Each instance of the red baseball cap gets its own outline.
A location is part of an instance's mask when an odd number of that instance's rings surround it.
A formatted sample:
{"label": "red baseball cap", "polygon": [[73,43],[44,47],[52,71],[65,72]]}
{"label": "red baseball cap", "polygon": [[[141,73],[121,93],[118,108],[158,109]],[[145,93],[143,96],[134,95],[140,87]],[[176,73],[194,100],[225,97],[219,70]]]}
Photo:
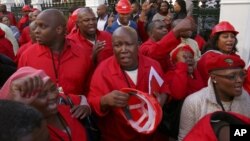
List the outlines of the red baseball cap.
{"label": "red baseball cap", "polygon": [[210,72],[216,70],[228,69],[243,68],[245,67],[245,63],[244,62],[240,57],[231,55],[218,54],[214,56],[214,57],[207,61],[206,67],[207,67],[208,72]]}
{"label": "red baseball cap", "polygon": [[130,126],[136,131],[140,133],[147,134],[149,134],[155,131],[160,123],[162,118],[162,110],[160,105],[156,98],[151,95],[148,94],[135,89],[128,88],[124,88],[120,90],[131,95],[128,101],[128,106],[124,108],[120,108],[119,111],[123,116]]}

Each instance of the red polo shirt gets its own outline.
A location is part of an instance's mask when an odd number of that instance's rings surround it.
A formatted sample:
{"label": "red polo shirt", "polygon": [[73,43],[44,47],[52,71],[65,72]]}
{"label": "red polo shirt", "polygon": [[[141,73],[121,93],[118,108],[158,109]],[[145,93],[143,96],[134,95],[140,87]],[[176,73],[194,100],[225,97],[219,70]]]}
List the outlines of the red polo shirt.
{"label": "red polo shirt", "polygon": [[[27,49],[22,55],[19,60],[18,66],[19,68],[23,66],[30,66],[39,69],[43,69],[46,73],[46,74],[50,76],[53,81],[63,88],[63,91],[67,94],[71,93],[72,94],[85,94],[86,92],[86,85],[88,77],[88,75],[90,67],[90,63],[89,58],[83,50],[71,41],[67,39],[63,50],[60,56],[55,54],[53,55],[54,57],[54,64],[56,65],[53,65],[53,61],[51,52],[49,48],[38,44],[34,44],[32,47]],[[58,75],[58,83],[56,80],[56,75],[56,71]]]}

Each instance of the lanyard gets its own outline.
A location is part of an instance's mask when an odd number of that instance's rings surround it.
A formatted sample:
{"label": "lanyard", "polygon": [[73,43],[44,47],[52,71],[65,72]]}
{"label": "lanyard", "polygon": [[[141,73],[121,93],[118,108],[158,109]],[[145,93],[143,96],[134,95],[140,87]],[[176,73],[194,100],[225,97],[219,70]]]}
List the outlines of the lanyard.
{"label": "lanyard", "polygon": [[[64,129],[65,130],[67,135],[69,139],[69,141],[72,141],[72,135],[71,137],[70,129],[67,127],[65,119],[64,119],[60,113],[58,113],[57,116]],[[59,137],[60,141],[64,141],[64,139],[55,131],[51,128],[49,126],[50,131],[52,131],[57,137],[58,139]]]}
{"label": "lanyard", "polygon": [[53,54],[52,50],[50,50],[52,59],[53,66],[54,74],[56,78],[56,83],[59,93],[63,93],[63,89],[62,88],[59,84],[59,78],[60,64],[60,58],[61,54],[58,55],[58,64],[57,68],[55,63],[54,52]]}

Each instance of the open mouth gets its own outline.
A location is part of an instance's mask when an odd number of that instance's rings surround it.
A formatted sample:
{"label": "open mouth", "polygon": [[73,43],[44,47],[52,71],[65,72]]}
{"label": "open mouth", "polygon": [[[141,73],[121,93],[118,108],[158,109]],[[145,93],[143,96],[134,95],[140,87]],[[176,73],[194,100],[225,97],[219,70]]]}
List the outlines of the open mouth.
{"label": "open mouth", "polygon": [[96,30],[96,28],[94,27],[89,27],[88,30],[92,32],[95,32]]}
{"label": "open mouth", "polygon": [[230,43],[227,43],[226,46],[226,48],[231,49],[232,49],[234,44]]}
{"label": "open mouth", "polygon": [[56,109],[57,107],[57,103],[50,103],[52,104],[48,104],[49,109]]}
{"label": "open mouth", "polygon": [[242,90],[242,86],[235,86],[234,88],[237,92],[241,92]]}
{"label": "open mouth", "polygon": [[39,42],[41,41],[41,38],[39,36],[35,36],[36,41]]}
{"label": "open mouth", "polygon": [[119,59],[124,60],[128,60],[130,58],[128,57],[122,57]]}

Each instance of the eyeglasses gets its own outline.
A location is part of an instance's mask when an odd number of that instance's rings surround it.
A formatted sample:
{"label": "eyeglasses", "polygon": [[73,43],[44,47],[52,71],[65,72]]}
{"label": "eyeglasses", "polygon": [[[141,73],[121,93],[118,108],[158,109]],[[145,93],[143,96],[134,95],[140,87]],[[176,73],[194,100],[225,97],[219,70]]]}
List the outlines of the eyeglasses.
{"label": "eyeglasses", "polygon": [[213,73],[213,75],[215,75],[229,80],[233,81],[237,80],[238,76],[240,79],[245,79],[246,75],[246,74],[245,70],[244,72],[236,73],[228,75],[222,75]]}

